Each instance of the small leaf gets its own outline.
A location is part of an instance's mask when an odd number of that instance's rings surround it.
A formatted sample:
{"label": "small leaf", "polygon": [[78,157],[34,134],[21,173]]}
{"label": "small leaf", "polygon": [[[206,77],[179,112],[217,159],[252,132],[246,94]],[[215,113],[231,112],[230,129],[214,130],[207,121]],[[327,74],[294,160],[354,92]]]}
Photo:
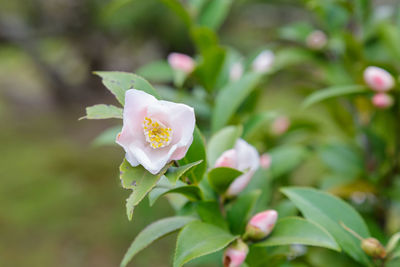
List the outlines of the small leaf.
{"label": "small leaf", "polygon": [[231,232],[235,234],[242,234],[248,221],[261,194],[261,190],[255,190],[246,194],[241,194],[227,209],[227,218],[229,222],[230,226]]}
{"label": "small leaf", "polygon": [[211,137],[209,141],[207,146],[207,150],[208,154],[207,153],[208,162],[210,166],[214,166],[216,161],[221,155],[223,152],[234,147],[236,141],[240,136],[242,132],[242,127],[236,126],[228,126],[219,131]]}
{"label": "small leaf", "polygon": [[141,90],[154,96],[157,98],[160,98],[157,92],[154,88],[148,81],[141,77],[137,75],[132,73],[122,72],[116,72],[112,71],[108,72],[103,71],[93,72],[102,78],[103,83],[115,96],[120,103],[124,106],[125,100],[125,95],[126,91],[130,89],[134,89]]}
{"label": "small leaf", "polygon": [[100,134],[93,140],[92,144],[95,146],[112,145],[116,144],[115,139],[116,141],[117,134],[121,132],[122,127],[120,126],[116,126],[105,130],[105,131]]}
{"label": "small leaf", "polygon": [[387,253],[391,253],[397,246],[398,243],[400,239],[400,232],[397,233],[393,235],[392,236],[388,242],[386,246],[386,251]]}
{"label": "small leaf", "polygon": [[160,177],[165,173],[169,166],[169,165],[165,166],[157,175],[153,175],[141,166],[133,167],[125,160],[124,160],[120,167],[120,171],[121,173],[120,177],[123,188],[127,189],[131,189],[133,191],[127,200],[127,205],[126,203],[128,219],[131,220],[132,218],[134,207],[140,203],[140,202],[147,194],[156,184]]}
{"label": "small leaf", "polygon": [[355,260],[366,265],[370,265],[370,261],[360,246],[360,241],[344,229],[340,224],[341,221],[348,227],[359,234],[361,237],[366,238],[370,236],[368,229],[364,221],[354,208],[342,200],[334,196],[315,189],[296,187],[289,187],[281,189],[281,190],[296,206],[302,213],[305,218],[322,226],[332,235],[343,250],[345,252]]}
{"label": "small leaf", "polygon": [[236,169],[225,167],[217,167],[219,168],[214,168],[208,172],[208,180],[211,187],[218,193],[223,194],[228,188],[231,183],[238,177],[244,173]]}
{"label": "small leaf", "polygon": [[184,227],[179,234],[178,237],[174,260],[173,267],[179,267],[193,259],[219,251],[225,247],[234,240],[237,238],[219,227],[209,224],[197,221],[194,221]]}
{"label": "small leaf", "polygon": [[227,223],[225,219],[222,215],[220,210],[219,205],[216,201],[201,201],[203,202],[198,202],[196,206],[196,210],[199,215],[199,216],[203,222],[212,224],[222,228],[222,229],[229,230]]}
{"label": "small leaf", "polygon": [[229,120],[239,107],[245,99],[255,88],[260,81],[263,74],[257,73],[246,73],[241,79],[234,83],[230,83],[219,92],[216,98],[215,107],[212,117],[212,131],[215,132],[220,129],[227,124]]}
{"label": "small leaf", "polygon": [[149,198],[150,206],[152,206],[160,197],[169,193],[175,193],[183,195],[189,199],[189,200],[194,201],[200,200],[202,197],[200,189],[196,186],[192,185],[188,185],[180,181],[177,182],[176,185],[171,184],[167,178],[167,177],[163,176],[159,181],[156,186],[149,194]]}
{"label": "small leaf", "polygon": [[196,125],[194,132],[193,141],[189,149],[184,158],[178,161],[182,165],[186,165],[198,161],[202,160],[202,162],[195,166],[191,168],[188,172],[188,178],[192,183],[197,184],[201,181],[206,171],[207,166],[206,165],[206,155],[204,139],[200,131]]}
{"label": "small leaf", "polygon": [[268,152],[271,157],[271,165],[269,170],[273,178],[279,177],[290,172],[300,164],[304,161],[308,154],[308,151],[304,147],[298,146],[283,146],[275,148]]}
{"label": "small leaf", "polygon": [[201,13],[198,19],[198,22],[200,25],[208,27],[214,30],[218,30],[218,29],[225,19],[229,11],[231,5],[233,1],[231,0],[214,0],[212,1],[208,1],[207,5],[203,8]]}
{"label": "small leaf", "polygon": [[141,76],[153,82],[159,83],[166,82],[171,82],[173,79],[173,71],[171,67],[168,63],[168,62],[164,60],[159,60],[161,61],[155,61],[143,66],[136,70],[136,73]]}
{"label": "small leaf", "polygon": [[297,217],[288,217],[279,220],[276,225],[271,235],[264,241],[255,244],[255,246],[279,246],[295,244],[299,244],[313,246],[323,247],[338,251],[340,251],[340,248],[332,236],[324,229],[320,226],[310,221]]}
{"label": "small leaf", "polygon": [[159,0],[162,2],[174,12],[178,17],[182,19],[182,20],[188,28],[190,28],[192,24],[192,22],[191,18],[189,14],[183,6],[178,0]]}
{"label": "small leaf", "polygon": [[125,267],[132,259],[135,255],[156,240],[160,238],[181,228],[187,224],[195,220],[196,219],[192,217],[176,216],[162,219],[153,223],[149,225],[138,234],[125,254],[120,266]]}
{"label": "small leaf", "polygon": [[212,91],[217,81],[217,79],[222,69],[226,55],[226,49],[222,47],[218,46],[214,46],[209,48],[202,52],[202,59],[195,70],[194,74],[198,79],[198,80],[208,91]]}
{"label": "small leaf", "polygon": [[335,86],[319,90],[315,92],[310,95],[303,101],[302,106],[303,108],[307,108],[315,104],[325,100],[337,97],[349,95],[358,94],[364,93],[368,91],[366,87],[361,85],[348,85],[344,86],[343,85],[339,86]]}
{"label": "small leaf", "polygon": [[203,160],[201,160],[181,166],[177,167],[170,167],[170,168],[168,172],[165,176],[166,176],[172,185],[176,185],[175,184],[179,179],[179,178],[192,168],[197,165],[203,162]]}
{"label": "small leaf", "polygon": [[263,112],[258,114],[253,115],[244,125],[243,136],[243,138],[247,140],[251,138],[259,132],[262,132],[265,127],[266,127],[267,123],[271,121],[275,118],[277,117],[277,113],[268,111],[267,112]]}
{"label": "small leaf", "polygon": [[112,105],[99,104],[97,105],[91,106],[86,108],[86,116],[79,118],[82,119],[106,119],[115,118],[122,119],[123,115],[123,111],[122,109]]}

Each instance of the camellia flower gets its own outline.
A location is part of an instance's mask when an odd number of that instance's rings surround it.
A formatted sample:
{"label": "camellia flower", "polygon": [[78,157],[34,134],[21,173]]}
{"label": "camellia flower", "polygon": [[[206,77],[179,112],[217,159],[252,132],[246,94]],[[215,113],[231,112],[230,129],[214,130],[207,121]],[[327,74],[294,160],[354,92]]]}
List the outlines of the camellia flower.
{"label": "camellia flower", "polygon": [[245,260],[249,250],[247,245],[240,239],[238,239],[225,250],[223,259],[223,263],[224,267],[240,267]]}
{"label": "camellia flower", "polygon": [[265,153],[261,155],[260,160],[260,164],[263,169],[268,169],[270,167],[271,163],[271,156],[267,153]]}
{"label": "camellia flower", "polygon": [[245,173],[238,177],[230,184],[225,196],[232,197],[238,195],[247,185],[250,181],[253,175],[257,169],[259,165],[259,156],[257,150],[252,146],[242,139],[238,139],[236,143],[234,148],[226,151],[218,158],[215,164],[215,167],[228,167],[236,169]]}
{"label": "camellia flower", "polygon": [[290,120],[285,116],[281,116],[277,118],[276,118],[272,124],[271,131],[276,135],[280,135],[286,132],[290,126]]}
{"label": "camellia flower", "polygon": [[307,46],[312,49],[318,50],[324,47],[327,43],[327,38],[324,32],[323,32],[319,30],[315,30],[308,35],[306,41]]}
{"label": "camellia flower", "polygon": [[393,88],[394,86],[394,79],[390,73],[383,69],[378,67],[372,66],[369,67],[364,70],[364,79],[366,83],[369,87],[375,91],[380,92],[384,92],[389,90]]}
{"label": "camellia flower", "polygon": [[274,210],[266,210],[266,211],[258,213],[251,218],[246,227],[245,238],[247,238],[253,240],[260,240],[268,236],[272,231],[276,223],[278,217],[278,213]]}
{"label": "camellia flower", "polygon": [[240,79],[242,77],[243,73],[243,66],[240,62],[236,62],[231,66],[229,74],[230,81],[236,81]]}
{"label": "camellia flower", "polygon": [[187,74],[191,73],[194,70],[195,66],[195,61],[189,56],[184,54],[178,53],[170,53],[168,57],[168,62],[173,69],[182,71]]}
{"label": "camellia flower", "polygon": [[169,161],[182,159],[185,155],[193,140],[193,133],[195,125],[195,117],[193,108],[186,105],[166,101],[158,100],[151,95],[139,90],[131,89],[126,92],[125,99],[125,104],[123,114],[123,127],[121,133],[118,134],[116,142],[123,147],[126,153],[126,160],[134,167],[140,164],[152,174],[157,174]]}
{"label": "camellia flower", "polygon": [[392,106],[394,102],[393,97],[385,93],[378,93],[374,95],[372,99],[372,102],[375,107],[383,109],[388,108]]}
{"label": "camellia flower", "polygon": [[257,72],[262,73],[268,72],[271,68],[275,59],[274,53],[272,51],[268,50],[264,50],[255,58],[252,64],[252,67],[253,71]]}

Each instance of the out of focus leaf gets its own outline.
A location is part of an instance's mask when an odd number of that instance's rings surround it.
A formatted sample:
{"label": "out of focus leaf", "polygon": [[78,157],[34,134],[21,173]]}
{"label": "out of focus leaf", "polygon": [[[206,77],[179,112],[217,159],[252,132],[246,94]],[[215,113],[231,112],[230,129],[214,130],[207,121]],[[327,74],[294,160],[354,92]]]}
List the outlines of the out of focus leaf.
{"label": "out of focus leaf", "polygon": [[232,235],[228,232],[219,227],[209,224],[197,221],[194,221],[184,227],[179,234],[178,237],[174,260],[173,267],[179,267],[193,259],[218,251],[222,249],[232,242],[236,237]]}
{"label": "out of focus leaf", "polygon": [[226,49],[219,46],[215,46],[202,52],[202,59],[196,69],[194,73],[200,83],[209,91],[213,90],[216,83],[218,77],[222,69],[225,58],[226,53]]}
{"label": "out of focus leaf", "polygon": [[213,135],[209,141],[207,147],[208,157],[208,162],[210,166],[214,166],[216,161],[221,155],[223,152],[234,147],[236,141],[240,136],[242,132],[242,127],[236,126],[229,126],[222,129]]}
{"label": "out of focus leaf", "polygon": [[153,223],[149,225],[138,234],[125,254],[120,266],[125,267],[132,259],[136,254],[148,246],[153,242],[160,238],[181,228],[187,224],[195,220],[196,219],[192,217],[176,216],[162,219]]}
{"label": "out of focus leaf", "polygon": [[379,28],[379,31],[384,43],[388,49],[391,53],[390,54],[398,60],[400,60],[400,45],[399,47],[400,41],[400,31],[395,25],[388,23],[382,23]]}
{"label": "out of focus leaf", "polygon": [[321,102],[325,100],[348,95],[359,94],[363,93],[368,92],[367,88],[365,86],[359,85],[349,85],[341,86],[343,85],[339,86],[335,86],[319,90],[315,92],[310,95],[303,101],[302,106],[303,108],[307,108],[317,103]]}
{"label": "out of focus leaf", "polygon": [[227,124],[229,120],[245,99],[255,88],[260,81],[262,74],[258,73],[246,73],[241,79],[234,83],[229,84],[219,92],[216,99],[215,106],[212,117],[212,131],[215,132],[220,129]]}
{"label": "out of focus leaf", "polygon": [[162,2],[174,12],[178,17],[182,19],[182,20],[188,28],[190,28],[192,24],[192,20],[189,14],[182,4],[177,0],[159,0]]}
{"label": "out of focus leaf", "polygon": [[295,168],[302,162],[304,161],[308,154],[308,151],[304,147],[298,146],[284,146],[278,147],[273,149],[268,152],[271,157],[271,161],[270,172],[272,177],[275,178],[279,177],[290,172]]}
{"label": "out of focus leaf", "polygon": [[202,54],[206,52],[209,49],[211,49],[218,46],[218,38],[215,32],[214,32],[210,29],[206,27],[204,27],[196,26],[191,29],[191,35],[195,43],[197,48]]}
{"label": "out of focus leaf", "polygon": [[122,126],[116,126],[108,129],[103,132],[94,139],[92,143],[95,146],[111,145],[116,144],[115,141],[118,134],[119,132],[120,134]]}
{"label": "out of focus leaf", "polygon": [[208,180],[210,185],[216,192],[221,194],[225,192],[231,183],[239,176],[243,174],[244,173],[236,169],[225,167],[219,167],[213,169],[209,171],[208,176]]}
{"label": "out of focus leaf", "polygon": [[155,61],[148,64],[136,70],[136,73],[141,76],[153,82],[171,82],[173,79],[173,71],[170,65],[166,61],[162,60],[158,61]]}
{"label": "out of focus leaf", "polygon": [[369,231],[364,221],[354,208],[342,200],[332,195],[310,188],[292,187],[282,188],[281,190],[296,206],[302,213],[305,218],[322,226],[334,237],[336,241],[344,251],[355,260],[363,264],[367,265],[371,264],[370,260],[361,248],[360,241],[343,228],[341,222],[364,238],[370,237]]}
{"label": "out of focus leaf", "polygon": [[278,246],[296,244],[323,247],[338,251],[341,250],[333,237],[324,228],[319,225],[305,219],[297,217],[287,217],[278,221],[271,235],[264,241],[254,244],[257,246]]}
{"label": "out of focus leaf", "polygon": [[105,119],[116,118],[121,119],[122,117],[123,110],[121,108],[111,105],[100,104],[92,106],[86,108],[86,113],[87,115],[79,119]]}
{"label": "out of focus leaf", "polygon": [[229,11],[231,5],[233,1],[231,0],[211,0],[203,7],[201,13],[198,18],[198,22],[200,25],[208,27],[214,30],[218,30],[218,29],[225,19]]}
{"label": "out of focus leaf", "polygon": [[276,112],[267,111],[265,112],[259,113],[254,115],[244,124],[243,131],[243,138],[247,140],[254,136],[257,132],[262,131],[263,128],[265,128],[266,124],[278,116]]}

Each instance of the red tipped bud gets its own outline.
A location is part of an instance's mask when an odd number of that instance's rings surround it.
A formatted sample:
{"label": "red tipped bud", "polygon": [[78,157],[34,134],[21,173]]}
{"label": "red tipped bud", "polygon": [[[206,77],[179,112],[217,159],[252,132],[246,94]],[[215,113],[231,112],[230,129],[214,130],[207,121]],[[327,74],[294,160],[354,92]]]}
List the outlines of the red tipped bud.
{"label": "red tipped bud", "polygon": [[223,263],[224,267],[240,267],[245,260],[249,250],[247,245],[240,239],[238,239],[228,247],[225,251],[223,259]]}
{"label": "red tipped bud", "polygon": [[366,254],[374,258],[378,258],[382,259],[386,257],[386,253],[387,254],[385,249],[382,245],[377,239],[373,238],[367,238],[362,240],[361,247]]}
{"label": "red tipped bud", "polygon": [[269,235],[272,231],[276,223],[278,217],[278,213],[274,210],[269,210],[262,212],[258,213],[251,218],[246,227],[246,231],[244,235],[245,239],[250,239],[256,241],[263,239]]}
{"label": "red tipped bud", "polygon": [[393,88],[394,86],[394,79],[390,73],[383,69],[378,67],[373,66],[367,67],[364,72],[364,79],[367,85],[373,90],[379,92],[384,92],[389,90]]}
{"label": "red tipped bud", "polygon": [[378,108],[383,109],[384,109],[388,108],[392,106],[394,102],[393,98],[389,95],[384,93],[378,93],[373,96],[372,101],[373,105]]}

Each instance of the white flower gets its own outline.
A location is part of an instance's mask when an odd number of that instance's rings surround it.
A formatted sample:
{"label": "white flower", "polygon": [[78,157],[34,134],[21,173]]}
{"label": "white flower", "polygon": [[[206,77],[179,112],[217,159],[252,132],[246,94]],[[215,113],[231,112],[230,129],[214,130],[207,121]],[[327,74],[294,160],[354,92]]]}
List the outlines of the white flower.
{"label": "white flower", "polygon": [[383,69],[378,67],[373,66],[369,66],[371,67],[366,68],[363,75],[364,75],[364,79],[368,86],[375,91],[380,92],[384,92],[389,90],[393,88],[394,86],[394,79],[390,73]]}
{"label": "white flower", "polygon": [[257,169],[259,165],[259,155],[256,149],[252,146],[242,139],[238,139],[236,143],[234,148],[226,151],[218,158],[215,164],[215,167],[228,167],[236,169],[245,173],[238,177],[230,184],[225,196],[232,197],[238,195],[247,185],[250,181],[253,175]]}
{"label": "white flower", "polygon": [[269,50],[264,50],[255,58],[252,64],[252,67],[253,71],[260,73],[265,73],[269,71],[274,63],[275,57],[273,52]]}
{"label": "white flower", "polygon": [[117,137],[116,142],[123,147],[126,152],[126,160],[133,166],[141,165],[151,173],[156,174],[169,162],[173,160],[178,160],[184,157],[193,140],[193,133],[195,125],[195,117],[193,108],[183,104],[179,104],[167,101],[158,100],[151,95],[139,90],[131,89],[126,92],[125,99],[125,104],[123,114],[123,127],[121,132]]}
{"label": "white flower", "polygon": [[239,80],[242,76],[244,71],[243,69],[243,65],[239,62],[235,62],[230,68],[229,76],[230,80],[231,81],[235,81]]}

